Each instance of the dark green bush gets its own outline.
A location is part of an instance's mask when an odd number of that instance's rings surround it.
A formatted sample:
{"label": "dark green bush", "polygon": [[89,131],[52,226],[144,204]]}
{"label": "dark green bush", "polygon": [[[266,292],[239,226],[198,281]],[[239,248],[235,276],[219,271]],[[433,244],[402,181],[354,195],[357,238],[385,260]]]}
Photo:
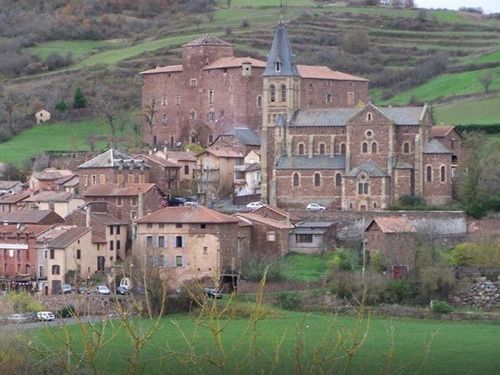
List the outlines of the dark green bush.
{"label": "dark green bush", "polygon": [[282,308],[288,310],[300,310],[302,307],[302,299],[301,295],[297,292],[281,292],[278,296],[278,301],[281,307]]}
{"label": "dark green bush", "polygon": [[434,313],[447,314],[452,312],[453,311],[453,307],[444,301],[434,300],[435,301],[431,301],[431,308]]}
{"label": "dark green bush", "polygon": [[388,283],[387,290],[387,298],[388,302],[393,303],[407,303],[411,301],[414,296],[413,286],[409,280],[392,280]]}
{"label": "dark green bush", "polygon": [[283,265],[281,260],[275,259],[270,260],[263,258],[251,258],[244,262],[242,269],[242,278],[249,281],[260,281],[266,274],[266,281],[280,281],[284,279],[283,270]]}
{"label": "dark green bush", "polygon": [[60,318],[70,318],[75,316],[76,314],[75,308],[73,305],[69,304],[68,304],[61,308],[62,309],[57,310],[55,315]]}

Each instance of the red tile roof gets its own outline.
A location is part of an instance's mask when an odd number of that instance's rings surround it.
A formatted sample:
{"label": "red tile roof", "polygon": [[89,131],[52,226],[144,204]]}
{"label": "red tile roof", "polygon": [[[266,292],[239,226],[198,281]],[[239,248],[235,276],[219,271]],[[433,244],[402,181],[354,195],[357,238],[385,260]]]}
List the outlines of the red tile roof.
{"label": "red tile roof", "polygon": [[141,154],[137,156],[140,157],[147,159],[151,162],[156,163],[164,167],[171,168],[180,168],[180,165],[173,161],[159,156],[153,155],[152,155]]}
{"label": "red tile roof", "polygon": [[53,225],[38,225],[34,224],[34,225],[29,224],[21,226],[15,225],[0,225],[0,238],[2,234],[10,235],[20,233],[28,233],[37,236],[47,231],[53,227]]}
{"label": "red tile roof", "polygon": [[13,204],[17,203],[26,199],[30,196],[30,192],[28,191],[24,191],[15,194],[11,194],[5,195],[0,197],[0,204]]}
{"label": "red tile roof", "polygon": [[218,224],[231,223],[238,223],[237,219],[231,216],[226,215],[214,210],[201,206],[197,207],[167,207],[153,212],[136,221],[140,224],[149,223],[184,223],[188,224],[195,223]]}
{"label": "red tile roof", "polygon": [[281,216],[282,216],[286,221],[287,217],[292,221],[300,221],[301,219],[297,216],[282,209],[278,208],[278,207],[267,204],[265,204],[265,205],[256,209],[251,212],[254,214],[258,214],[256,215],[264,216],[261,214],[265,214],[265,211],[268,210],[272,211],[277,214]]}
{"label": "red tile roof", "polygon": [[183,66],[181,65],[171,65],[169,66],[165,66],[161,67],[157,66],[156,68],[144,71],[139,73],[140,74],[150,74],[165,73],[169,73],[182,72],[183,70]]}
{"label": "red tile roof", "polygon": [[323,79],[353,81],[361,81],[365,82],[370,80],[349,74],[331,70],[328,66],[315,66],[301,65],[297,65],[298,71],[302,78]]}
{"label": "red tile roof", "polygon": [[366,229],[367,231],[375,222],[383,233],[410,233],[416,231],[412,224],[411,224],[407,218],[403,217],[375,217],[370,223]]}
{"label": "red tile roof", "polygon": [[218,59],[211,64],[204,68],[204,70],[220,69],[225,68],[240,68],[243,64],[248,63],[254,67],[261,68],[266,68],[266,62],[256,59],[249,57],[224,57]]}
{"label": "red tile roof", "polygon": [[82,194],[85,196],[134,196],[139,195],[140,192],[144,193],[155,187],[157,185],[150,183],[136,183],[132,184],[127,184],[123,186],[120,186],[116,184],[107,184],[95,185],[91,187],[86,191]]}
{"label": "red tile roof", "polygon": [[285,223],[281,221],[268,218],[252,213],[238,213],[234,216],[240,217],[246,219],[250,221],[254,221],[279,229],[293,229],[294,225]]}
{"label": "red tile roof", "polygon": [[446,137],[454,128],[454,126],[433,126],[431,129],[431,135],[434,137]]}
{"label": "red tile roof", "polygon": [[238,152],[228,148],[213,148],[205,151],[199,154],[200,155],[207,153],[213,154],[214,156],[224,158],[242,158],[245,156],[240,152]]}

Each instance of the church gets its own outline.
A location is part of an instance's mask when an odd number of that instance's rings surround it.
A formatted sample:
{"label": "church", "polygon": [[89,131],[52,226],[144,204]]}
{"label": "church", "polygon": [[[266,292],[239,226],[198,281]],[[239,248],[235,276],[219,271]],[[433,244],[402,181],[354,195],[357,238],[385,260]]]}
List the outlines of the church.
{"label": "church", "polygon": [[[320,203],[330,209],[365,211],[384,209],[403,195],[415,195],[423,197],[428,204],[444,205],[450,202],[452,197],[452,160],[453,152],[432,136],[430,115],[426,106],[418,107],[378,107],[368,102],[358,102],[355,106],[339,108],[310,108],[303,100],[303,89],[307,90],[295,61],[285,24],[280,22],[276,29],[274,38],[263,75],[263,102],[261,135],[262,201],[286,208],[303,208],[310,202]],[[349,94],[345,91],[335,94],[339,96]]]}

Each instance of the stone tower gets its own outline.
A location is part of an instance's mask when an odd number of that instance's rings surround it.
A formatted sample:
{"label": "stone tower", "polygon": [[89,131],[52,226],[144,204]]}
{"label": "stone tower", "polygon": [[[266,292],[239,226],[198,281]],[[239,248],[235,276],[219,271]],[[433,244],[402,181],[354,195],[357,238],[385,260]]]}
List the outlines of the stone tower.
{"label": "stone tower", "polygon": [[[285,24],[281,20],[277,25],[271,49],[267,57],[266,69],[263,74],[263,100],[261,138],[261,165],[262,173],[261,200],[275,205],[274,179],[272,173],[274,164],[285,151],[282,146],[286,143],[286,129],[283,129],[283,118],[286,123],[300,106],[300,78],[292,51]],[[280,116],[280,125],[278,130],[276,123]]]}

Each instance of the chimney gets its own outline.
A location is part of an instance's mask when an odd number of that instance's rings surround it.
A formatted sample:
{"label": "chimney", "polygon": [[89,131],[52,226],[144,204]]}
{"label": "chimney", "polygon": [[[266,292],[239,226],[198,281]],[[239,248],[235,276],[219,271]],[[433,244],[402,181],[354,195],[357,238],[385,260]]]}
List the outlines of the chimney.
{"label": "chimney", "polygon": [[144,215],[144,201],[143,192],[139,190],[138,197],[138,219],[142,218]]}
{"label": "chimney", "polygon": [[85,225],[86,227],[90,227],[91,225],[91,206],[89,203],[85,208],[86,217],[85,220]]}

